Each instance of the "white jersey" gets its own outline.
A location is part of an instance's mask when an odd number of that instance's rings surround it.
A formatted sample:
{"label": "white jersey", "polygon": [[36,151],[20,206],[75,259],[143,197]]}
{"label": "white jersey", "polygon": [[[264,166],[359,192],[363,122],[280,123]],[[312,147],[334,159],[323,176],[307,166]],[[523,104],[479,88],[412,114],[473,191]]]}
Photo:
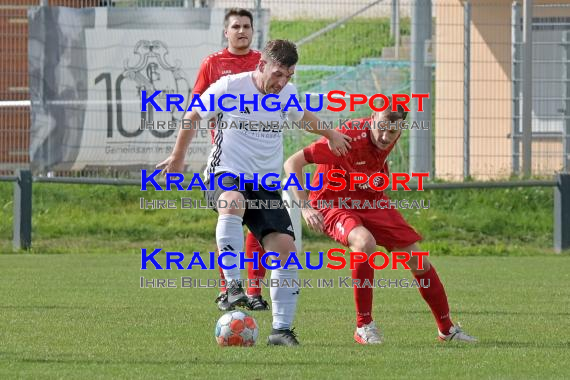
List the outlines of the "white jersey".
{"label": "white jersey", "polygon": [[[279,110],[273,111],[265,110],[262,106],[262,99],[265,95],[258,91],[253,82],[253,71],[239,74],[224,76],[208,88],[200,98],[207,111],[196,108],[202,120],[208,120],[212,117],[216,117],[216,132],[213,145],[204,175],[207,182],[210,173],[230,172],[236,175],[243,173],[245,178],[254,179],[253,173],[258,173],[259,182],[265,174],[274,173],[281,175],[283,163],[283,123],[302,120],[303,113],[294,106],[288,108],[287,112],[282,111],[292,94],[297,98],[297,91],[295,85],[287,84],[275,98],[267,98],[267,107],[274,107],[274,103],[280,102]],[[258,99],[257,112],[252,104],[245,103],[244,111],[240,111],[240,94],[243,94],[245,101],[252,101],[256,94]],[[232,111],[222,111],[218,105],[218,98],[225,94],[235,95],[236,99],[225,97],[222,102],[224,108],[237,107]],[[210,94],[213,94],[215,105],[210,106]],[[262,128],[271,124],[276,128]]]}

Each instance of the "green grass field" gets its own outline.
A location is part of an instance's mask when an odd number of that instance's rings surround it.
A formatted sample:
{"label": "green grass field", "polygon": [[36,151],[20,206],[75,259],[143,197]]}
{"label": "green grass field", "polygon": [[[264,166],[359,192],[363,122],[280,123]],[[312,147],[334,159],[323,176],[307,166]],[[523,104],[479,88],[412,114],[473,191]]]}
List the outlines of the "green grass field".
{"label": "green grass field", "polygon": [[[137,253],[141,247],[159,244],[173,250],[210,250],[214,244],[213,232],[216,224],[216,214],[208,210],[140,210],[139,199],[178,199],[183,196],[204,199],[198,190],[188,194],[177,191],[167,192],[142,192],[135,186],[126,187],[46,184],[33,184],[33,253]],[[391,198],[419,199],[430,200],[430,210],[402,210],[403,214],[424,237],[423,247],[438,255],[498,255],[519,256],[552,254],[553,212],[553,190],[549,188],[517,188],[513,189],[431,191],[407,193],[402,191],[390,193]],[[12,184],[0,182],[0,252],[12,252]],[[304,246],[307,250],[326,249],[333,245],[332,241],[305,228],[303,232]]]}
{"label": "green grass field", "polygon": [[[140,271],[140,257],[134,254],[0,255],[2,302],[0,306],[0,378],[253,378],[257,379],[300,378],[565,378],[570,372],[568,357],[570,350],[570,263],[567,257],[443,257],[433,259],[445,284],[452,307],[452,317],[481,340],[480,345],[468,346],[435,342],[435,325],[416,288],[376,289],[374,312],[387,340],[382,346],[362,347],[353,342],[354,314],[351,288],[302,289],[295,326],[303,346],[298,348],[266,347],[265,340],[270,328],[270,312],[253,313],[260,326],[260,339],[254,348],[220,348],[214,343],[213,330],[219,314],[213,302],[217,292],[213,289],[139,289],[139,278],[215,277],[210,271]],[[332,278],[348,275],[347,271],[302,271],[301,278]],[[388,278],[403,278],[409,275],[403,271],[386,271],[381,276]]]}
{"label": "green grass field", "polygon": [[[431,210],[403,212],[427,240],[422,244],[429,252],[447,288],[454,320],[462,322],[467,331],[479,337],[482,343],[472,347],[436,343],[435,328],[430,312],[415,289],[376,289],[375,316],[385,333],[386,343],[379,347],[361,347],[353,342],[354,314],[351,288],[303,289],[295,324],[303,346],[295,349],[265,347],[264,343],[270,328],[270,313],[255,313],[261,329],[259,345],[250,349],[216,347],[212,333],[219,314],[213,301],[218,291],[211,289],[139,289],[139,278],[217,277],[211,271],[140,271],[140,248],[208,252],[213,246],[214,214],[207,210],[139,210],[139,199],[179,198],[180,193],[141,193],[137,187],[126,187],[34,184],[34,225],[32,254],[11,253],[12,185],[3,183],[0,187],[0,292],[0,378],[106,378],[115,377],[146,378],[169,377],[206,378],[228,376],[251,378],[405,378],[416,375],[425,378],[564,378],[570,371],[567,359],[570,349],[570,262],[567,254],[552,255],[552,189],[534,189],[435,191],[413,194],[413,199],[430,199]],[[339,246],[323,236],[304,230],[304,249],[315,251]],[[303,271],[300,278],[336,278],[348,275],[348,271]],[[383,271],[383,278],[407,278],[405,271]],[[396,198],[405,196],[400,192],[391,194]]]}

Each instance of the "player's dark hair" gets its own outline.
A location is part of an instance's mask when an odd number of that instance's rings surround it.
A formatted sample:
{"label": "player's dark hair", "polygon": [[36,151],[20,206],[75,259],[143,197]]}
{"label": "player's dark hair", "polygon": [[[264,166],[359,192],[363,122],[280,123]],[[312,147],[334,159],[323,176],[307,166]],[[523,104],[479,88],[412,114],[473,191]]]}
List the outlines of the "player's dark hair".
{"label": "player's dark hair", "polygon": [[388,109],[384,111],[386,116],[391,122],[395,122],[401,119],[406,121],[407,114],[408,112],[404,110],[403,106],[399,104],[397,106],[397,111],[391,111],[392,107],[393,106],[389,105]]}
{"label": "player's dark hair", "polygon": [[229,25],[229,18],[233,16],[244,17],[248,17],[250,20],[252,28],[253,28],[253,16],[251,12],[245,9],[241,8],[233,8],[229,9],[225,16],[224,21],[224,26],[226,30]]}
{"label": "player's dark hair", "polygon": [[286,40],[272,40],[268,42],[263,50],[262,54],[265,58],[269,58],[274,62],[286,67],[290,67],[294,65],[298,62],[298,55],[296,46],[293,42]]}
{"label": "player's dark hair", "polygon": [[[387,108],[383,111],[381,113],[383,118],[390,121],[391,122],[395,122],[401,119],[405,121],[408,113],[408,112],[404,110],[404,107],[400,104],[397,105],[397,111],[392,111],[392,102],[390,101]],[[376,107],[381,108],[383,108],[382,107],[384,103],[385,102],[381,101],[381,104]]]}

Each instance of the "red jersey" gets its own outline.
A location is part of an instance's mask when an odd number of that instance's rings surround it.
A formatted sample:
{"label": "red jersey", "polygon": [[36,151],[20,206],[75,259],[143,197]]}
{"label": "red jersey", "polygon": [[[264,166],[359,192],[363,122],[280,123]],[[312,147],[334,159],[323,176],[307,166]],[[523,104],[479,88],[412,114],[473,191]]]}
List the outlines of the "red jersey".
{"label": "red jersey", "polygon": [[[260,51],[250,49],[248,53],[244,55],[237,55],[233,54],[226,48],[206,57],[201,64],[194,87],[192,91],[192,97],[195,94],[202,94],[214,83],[224,76],[234,74],[238,74],[243,72],[254,71],[261,57]],[[211,128],[212,143],[214,143],[215,134],[215,130]]]}
{"label": "red jersey", "polygon": [[261,57],[261,52],[254,50],[250,50],[246,55],[234,55],[226,48],[218,52],[212,54],[206,57],[201,64],[192,93],[197,93],[201,95],[204,92],[214,83],[223,76],[245,72],[254,71]]}
{"label": "red jersey", "polygon": [[[383,192],[374,190],[366,184],[361,184],[353,191],[348,190],[349,173],[361,172],[369,177],[376,173],[390,174],[386,160],[396,143],[398,138],[387,148],[383,150],[374,145],[369,127],[373,124],[371,117],[348,121],[339,132],[352,137],[351,148],[345,156],[336,156],[329,150],[328,141],[323,137],[304,149],[304,157],[307,162],[318,164],[311,186],[319,186],[319,172],[323,177],[323,184],[322,189],[310,192],[310,198],[314,208],[317,200],[334,201],[334,206],[338,207],[338,198],[344,198],[348,200],[374,201],[382,199]],[[328,182],[327,173],[333,169],[339,169],[347,171],[344,177],[347,184],[347,188],[337,191],[327,189]],[[382,186],[384,180],[380,177],[375,177],[375,186]],[[341,178],[341,174],[335,174],[336,178]],[[337,186],[338,182],[334,181],[332,185]]]}

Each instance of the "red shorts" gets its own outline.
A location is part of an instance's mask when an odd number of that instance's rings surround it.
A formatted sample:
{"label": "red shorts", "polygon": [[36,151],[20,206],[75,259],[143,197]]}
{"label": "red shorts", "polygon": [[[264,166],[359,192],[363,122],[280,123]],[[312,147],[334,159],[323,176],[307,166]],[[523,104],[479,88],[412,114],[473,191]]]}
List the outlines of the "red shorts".
{"label": "red shorts", "polygon": [[356,227],[363,226],[372,234],[376,241],[377,245],[385,247],[388,251],[392,251],[396,248],[404,248],[423,239],[405,220],[397,209],[356,209],[325,208],[318,210],[324,215],[325,232],[328,236],[345,246],[349,247],[348,240],[349,233]]}

